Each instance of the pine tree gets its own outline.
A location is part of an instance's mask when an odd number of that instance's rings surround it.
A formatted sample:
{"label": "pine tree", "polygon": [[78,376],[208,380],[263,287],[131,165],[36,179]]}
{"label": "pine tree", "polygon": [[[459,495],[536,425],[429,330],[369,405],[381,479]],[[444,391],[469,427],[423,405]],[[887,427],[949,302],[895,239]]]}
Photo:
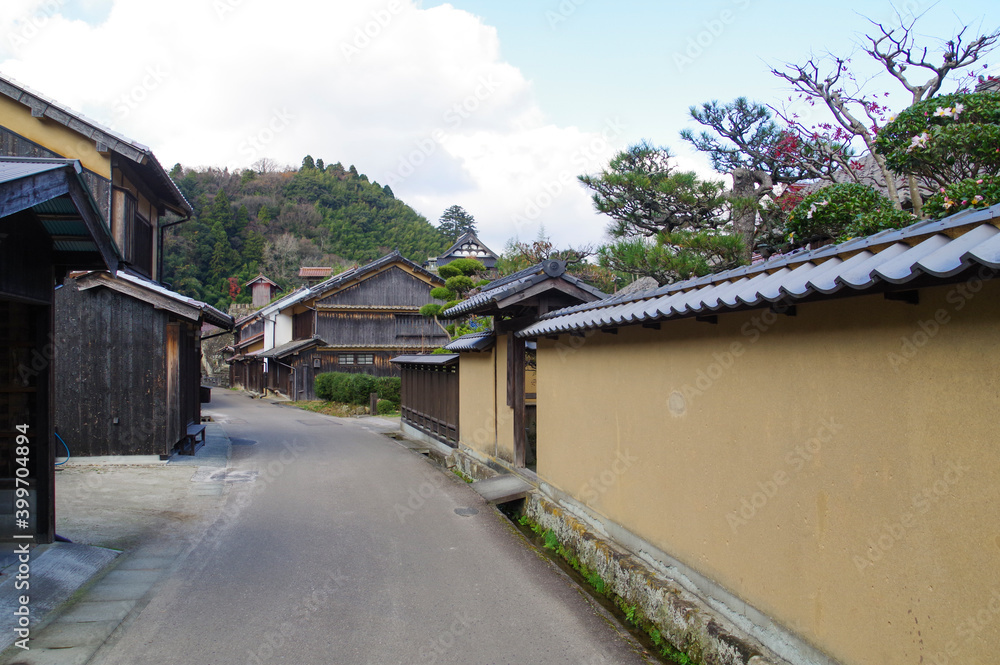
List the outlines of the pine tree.
{"label": "pine tree", "polygon": [[474,217],[458,205],[454,205],[445,210],[439,219],[438,228],[442,235],[450,241],[455,242],[459,237],[465,233],[477,233]]}

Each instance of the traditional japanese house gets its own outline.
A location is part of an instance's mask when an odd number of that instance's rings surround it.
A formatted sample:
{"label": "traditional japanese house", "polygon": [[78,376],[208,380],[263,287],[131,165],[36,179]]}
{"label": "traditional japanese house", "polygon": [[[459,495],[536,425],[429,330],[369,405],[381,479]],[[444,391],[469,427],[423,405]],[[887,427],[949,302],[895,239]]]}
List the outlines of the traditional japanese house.
{"label": "traditional japanese house", "polygon": [[[567,272],[565,261],[550,260],[485,285],[480,292],[443,313],[443,317],[454,318],[472,315],[493,317],[494,329],[464,336],[446,344],[445,350],[459,355],[456,377],[444,376],[455,372],[454,364],[441,366],[434,358],[404,357],[395,359],[407,376],[402,403],[404,431],[421,432],[449,445],[472,449],[520,468],[534,467],[535,457],[531,434],[535,395],[533,362],[534,346],[513,334],[542,315],[564,308],[601,299],[605,294]],[[456,384],[436,399],[422,398],[419,386],[426,382]],[[448,423],[447,428],[435,429],[435,422]]]}
{"label": "traditional japanese house", "polygon": [[[96,213],[108,229],[121,258],[106,274],[72,278],[54,294],[53,359],[56,372],[54,424],[74,455],[167,454],[174,446],[188,441],[188,426],[199,427],[200,324],[205,321],[224,327],[232,326],[232,318],[165,288],[160,283],[164,228],[186,220],[193,210],[149,148],[127,138],[10,79],[0,78],[0,153],[15,157],[77,159],[82,170],[79,176],[93,195]],[[71,213],[55,206],[43,211],[57,236],[72,234]],[[154,388],[157,381],[164,382],[164,391]]]}
{"label": "traditional japanese house", "polygon": [[362,372],[378,376],[399,375],[399,370],[389,362],[393,356],[432,350],[450,341],[448,335],[432,320],[419,315],[420,307],[431,302],[430,289],[444,284],[444,280],[404,257],[397,251],[370,263],[345,271],[311,287],[303,287],[237,322],[236,355],[232,361],[232,385],[259,392],[269,390],[296,399],[314,399],[314,379],[317,374],[330,371]]}
{"label": "traditional japanese house", "polygon": [[154,455],[165,458],[195,435],[188,429],[201,423],[201,328],[204,323],[230,329],[233,324],[230,316],[204,303],[176,293],[143,278],[121,271],[114,275],[103,271],[71,276],[55,293],[56,311],[59,318],[55,336],[56,366],[61,374],[54,393],[58,404],[55,418],[59,432],[75,456]]}
{"label": "traditional japanese house", "polygon": [[282,290],[280,286],[262,274],[261,274],[244,285],[245,288],[251,288],[252,300],[252,304],[254,308],[260,308],[266,305]]}
{"label": "traditional japanese house", "polygon": [[[53,289],[70,269],[117,270],[121,258],[87,183],[83,165],[77,160],[0,157],[0,534],[3,540],[28,538],[20,542],[51,543],[55,534],[54,467],[57,445],[53,433],[55,400],[53,396]],[[28,489],[27,510],[16,502],[16,489]]]}
{"label": "traditional japanese house", "polygon": [[454,244],[438,257],[430,257],[426,265],[433,270],[458,259],[469,258],[477,260],[485,266],[488,273],[495,275],[494,268],[499,257],[471,232],[466,232],[456,240]]}

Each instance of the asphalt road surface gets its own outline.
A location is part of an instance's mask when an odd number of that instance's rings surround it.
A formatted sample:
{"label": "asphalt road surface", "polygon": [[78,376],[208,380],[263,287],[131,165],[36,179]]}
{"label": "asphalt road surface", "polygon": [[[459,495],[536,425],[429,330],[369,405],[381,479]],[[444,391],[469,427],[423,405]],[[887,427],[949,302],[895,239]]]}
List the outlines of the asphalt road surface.
{"label": "asphalt road surface", "polygon": [[140,614],[116,633],[90,662],[106,665],[293,663],[297,665],[440,663],[483,664],[594,665],[648,662],[628,636],[463,482],[387,437],[365,428],[365,419],[336,419],[216,389],[209,410],[234,441],[230,481],[221,515],[159,588]]}

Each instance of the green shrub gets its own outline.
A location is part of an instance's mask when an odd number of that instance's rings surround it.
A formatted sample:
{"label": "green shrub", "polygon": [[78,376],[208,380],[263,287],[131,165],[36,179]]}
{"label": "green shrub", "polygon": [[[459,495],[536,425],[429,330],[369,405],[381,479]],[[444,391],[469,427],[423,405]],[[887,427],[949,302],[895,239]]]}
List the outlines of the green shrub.
{"label": "green shrub", "polygon": [[839,242],[855,237],[867,236],[882,230],[907,226],[916,220],[908,213],[896,210],[890,200],[870,187],[854,183],[837,183],[823,188],[807,196],[790,212],[786,228],[793,243],[797,244],[818,236],[831,238]]}
{"label": "green shrub", "polygon": [[887,167],[898,173],[913,174],[945,186],[965,180],[1000,175],[1000,151],[996,150],[1000,142],[1000,94],[984,92],[943,95],[919,102],[907,108],[879,131],[876,140],[876,151],[885,156]]}
{"label": "green shrub", "polygon": [[361,373],[330,372],[317,375],[315,379],[315,388],[317,397],[324,400],[348,404],[369,405],[370,394],[374,392],[387,395],[387,400],[399,403],[400,379],[396,377],[374,377],[370,375]]}
{"label": "green shrub", "polygon": [[347,388],[349,397],[348,401],[355,404],[364,405],[368,404],[370,400],[370,394],[375,391],[375,377],[365,374],[358,373],[356,374],[350,374]]}
{"label": "green shrub", "polygon": [[384,415],[397,412],[399,408],[398,404],[386,399],[379,399],[377,403],[377,411],[378,415]]}
{"label": "green shrub", "polygon": [[454,299],[456,297],[456,293],[451,289],[444,287],[436,287],[430,290],[430,297],[438,300],[447,301]]}
{"label": "green shrub", "polygon": [[463,293],[473,288],[474,284],[473,280],[469,277],[464,275],[460,275],[446,279],[446,289],[457,294]]}
{"label": "green shrub", "polygon": [[334,372],[330,382],[331,389],[330,392],[330,401],[345,403],[353,403],[350,395],[349,382],[352,375],[347,373],[339,372]]}
{"label": "green shrub", "polygon": [[398,377],[378,377],[375,379],[376,391],[381,400],[387,400],[398,405],[401,401],[401,379]]}
{"label": "green shrub", "polygon": [[445,279],[461,275],[469,276],[485,270],[485,265],[475,259],[464,258],[462,259],[457,259],[443,266],[438,269],[438,274]]}
{"label": "green shrub", "polygon": [[443,305],[435,303],[431,303],[422,306],[419,311],[421,315],[428,318],[438,316],[444,309]]}
{"label": "green shrub", "polygon": [[321,373],[314,378],[314,389],[318,398],[327,401],[332,401],[332,389],[331,384],[333,377],[333,373]]}
{"label": "green shrub", "polygon": [[967,208],[985,208],[1000,202],[1000,177],[991,177],[987,177],[963,180],[942,188],[925,202],[924,211],[930,218],[940,218],[950,215]]}

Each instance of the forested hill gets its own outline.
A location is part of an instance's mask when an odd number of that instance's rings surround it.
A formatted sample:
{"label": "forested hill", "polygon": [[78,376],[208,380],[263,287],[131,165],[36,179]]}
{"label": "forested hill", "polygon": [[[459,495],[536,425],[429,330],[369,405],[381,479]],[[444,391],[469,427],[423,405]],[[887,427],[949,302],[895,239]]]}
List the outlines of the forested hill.
{"label": "forested hill", "polygon": [[452,244],[428,220],[394,197],[390,187],[371,182],[352,165],[347,170],[339,163],[328,167],[308,156],[299,170],[247,170],[236,173],[218,169],[194,170],[175,165],[170,174],[196,211],[192,220],[167,229],[164,253],[164,280],[176,291],[224,309],[232,302],[249,302],[250,293],[241,286],[261,272],[287,290],[299,285],[298,271],[301,266],[333,266],[337,272],[353,264],[370,261],[395,249],[420,264]]}

